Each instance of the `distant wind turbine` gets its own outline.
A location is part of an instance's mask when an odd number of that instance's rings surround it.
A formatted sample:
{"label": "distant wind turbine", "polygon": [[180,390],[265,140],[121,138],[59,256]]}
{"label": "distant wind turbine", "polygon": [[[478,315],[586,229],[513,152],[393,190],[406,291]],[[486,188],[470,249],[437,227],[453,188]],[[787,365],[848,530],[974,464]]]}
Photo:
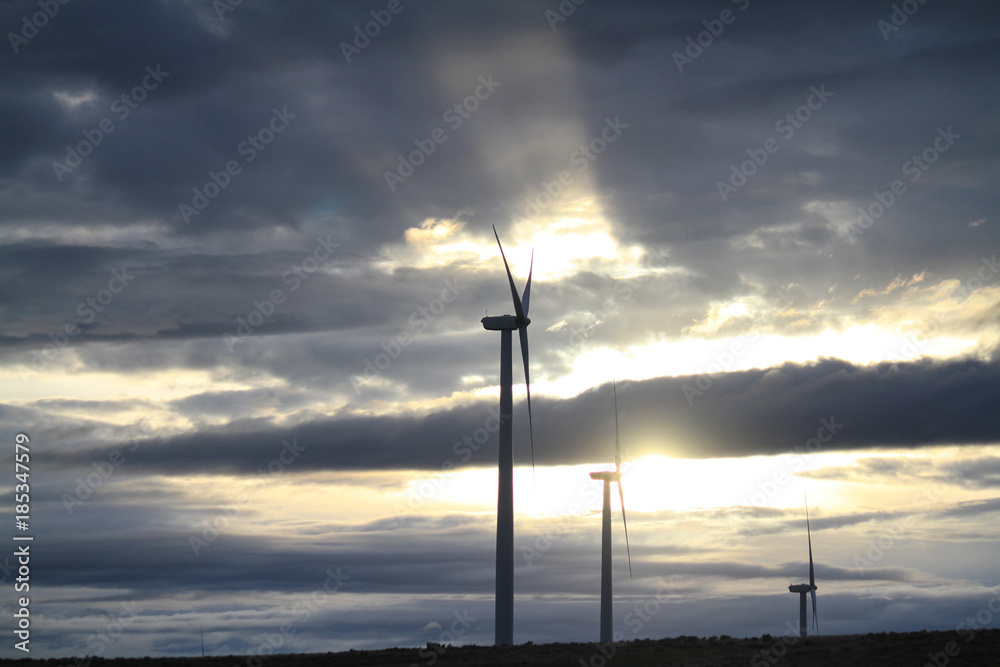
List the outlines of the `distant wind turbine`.
{"label": "distant wind turbine", "polygon": [[807,637],[806,593],[811,594],[812,604],[812,612],[814,632],[818,635],[818,621],[816,607],[816,590],[813,560],[811,541],[811,532],[809,524],[808,509],[808,504],[806,499],[805,507],[807,523],[807,532],[809,555],[809,584],[789,585],[789,592],[798,593],[800,596],[800,620],[799,625],[800,637]]}
{"label": "distant wind turbine", "polygon": [[602,529],[601,607],[600,642],[611,642],[613,634],[612,597],[612,550],[611,527],[610,486],[612,482],[617,482],[620,496],[630,575],[631,579],[632,572],[628,542],[627,525],[621,480],[621,461],[618,419],[616,383],[613,383],[615,402],[615,471],[591,472],[590,478],[604,482]]}
{"label": "distant wind turbine", "polygon": [[523,297],[519,297],[497,233],[494,225],[493,229],[503,259],[513,299],[515,315],[487,316],[480,320],[486,330],[501,331],[500,390],[500,413],[498,475],[499,480],[496,549],[495,645],[513,645],[513,581],[514,559],[513,521],[512,388],[512,330],[518,330],[524,369],[531,441],[532,463],[534,468],[533,441],[533,430],[531,416],[528,342],[527,335],[529,298],[533,265],[533,253]]}

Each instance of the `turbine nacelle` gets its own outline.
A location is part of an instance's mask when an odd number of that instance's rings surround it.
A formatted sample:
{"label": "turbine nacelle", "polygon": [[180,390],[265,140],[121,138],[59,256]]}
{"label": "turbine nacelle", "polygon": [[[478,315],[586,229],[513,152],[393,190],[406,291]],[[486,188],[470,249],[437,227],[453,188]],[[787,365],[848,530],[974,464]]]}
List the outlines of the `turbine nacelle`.
{"label": "turbine nacelle", "polygon": [[[516,315],[502,315],[500,316],[490,316],[484,317],[481,321],[485,329],[490,330],[515,330],[522,327]],[[526,316],[522,325],[526,327],[532,321]]]}
{"label": "turbine nacelle", "polygon": [[592,479],[608,482],[620,482],[622,476],[620,471],[603,471],[601,472],[593,472],[589,474]]}
{"label": "turbine nacelle", "polygon": [[819,587],[808,584],[800,584],[796,585],[789,585],[789,592],[796,593],[809,593],[813,591],[818,589]]}

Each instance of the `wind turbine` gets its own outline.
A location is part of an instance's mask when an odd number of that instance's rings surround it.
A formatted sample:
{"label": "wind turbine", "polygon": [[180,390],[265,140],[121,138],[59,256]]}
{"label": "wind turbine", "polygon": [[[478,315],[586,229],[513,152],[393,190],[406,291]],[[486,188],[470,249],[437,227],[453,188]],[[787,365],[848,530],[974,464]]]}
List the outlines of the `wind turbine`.
{"label": "wind turbine", "polygon": [[602,528],[601,608],[600,639],[602,643],[612,641],[613,633],[612,600],[612,549],[611,526],[610,486],[613,481],[618,483],[630,573],[630,579],[632,574],[627,532],[627,527],[620,470],[621,462],[618,421],[616,383],[613,383],[615,402],[615,471],[591,472],[590,478],[604,482]]}
{"label": "wind turbine", "polygon": [[513,299],[515,315],[488,316],[481,319],[484,329],[501,332],[500,389],[500,414],[498,472],[498,502],[496,552],[495,640],[497,646],[513,644],[513,581],[514,559],[513,521],[512,402],[512,330],[518,330],[524,369],[529,419],[533,468],[534,464],[531,412],[527,326],[531,323],[527,316],[533,265],[533,253],[523,297],[519,297],[497,233],[494,225],[493,229],[503,259]]}
{"label": "wind turbine", "polygon": [[818,635],[818,621],[816,607],[816,590],[813,560],[811,541],[811,532],[809,524],[808,511],[808,504],[806,499],[805,507],[806,511],[808,544],[809,546],[809,584],[789,585],[789,592],[798,593],[800,596],[800,601],[799,608],[800,612],[799,627],[800,637],[807,637],[806,595],[807,593],[811,594],[812,602],[812,611],[814,632]]}

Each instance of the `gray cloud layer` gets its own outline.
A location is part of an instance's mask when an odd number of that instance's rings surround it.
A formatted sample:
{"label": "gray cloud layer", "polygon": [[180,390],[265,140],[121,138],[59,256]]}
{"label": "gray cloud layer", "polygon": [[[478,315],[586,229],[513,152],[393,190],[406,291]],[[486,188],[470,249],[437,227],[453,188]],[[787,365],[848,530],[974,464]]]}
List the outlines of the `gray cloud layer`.
{"label": "gray cloud layer", "polygon": [[[405,236],[430,218],[465,224],[455,237],[493,251],[491,223],[505,240],[542,232],[519,220],[568,171],[573,183],[539,214],[567,218],[582,200],[591,201],[620,254],[551,270],[574,249],[562,237],[537,250],[532,298],[532,374],[539,387],[566,378],[590,352],[763,332],[794,342],[871,323],[904,334],[928,330],[971,342],[963,356],[861,365],[818,350],[816,363],[618,382],[626,459],[652,453],[693,459],[793,453],[816,437],[822,452],[872,450],[869,460],[802,473],[815,483],[933,480],[969,495],[920,513],[921,538],[899,544],[862,579],[850,568],[865,539],[901,515],[891,508],[860,506],[848,516],[817,515],[826,615],[839,632],[952,626],[987,602],[998,457],[980,451],[957,480],[942,468],[921,471],[878,450],[995,443],[997,434],[997,217],[1000,6],[986,2],[926,3],[892,30],[892,3],[586,2],[558,22],[555,2],[405,2],[383,27],[367,27],[388,4],[245,1],[226,12],[207,2],[70,2],[32,31],[40,3],[28,0],[0,5],[0,311],[0,441],[26,429],[33,437],[40,588],[38,641],[55,655],[83,654],[110,606],[136,598],[145,608],[136,628],[106,653],[192,654],[192,628],[207,618],[215,651],[246,651],[281,624],[290,596],[315,591],[328,567],[344,566],[354,592],[300,623],[298,650],[354,645],[419,644],[438,638],[428,627],[469,606],[481,620],[467,638],[489,643],[492,522],[479,515],[373,517],[301,527],[292,540],[259,533],[254,514],[196,556],[186,538],[220,509],[183,483],[203,473],[251,479],[291,442],[305,447],[287,475],[435,471],[445,465],[490,468],[496,458],[489,388],[497,383],[497,340],[478,320],[511,307],[497,256],[444,255]],[[765,540],[799,541],[799,518],[759,507],[733,531],[720,514],[636,514],[640,581],[622,586],[622,609],[648,601],[658,577],[678,576],[671,604],[642,634],[719,634],[719,618],[734,619],[729,634],[779,632],[791,596],[736,592],[735,583],[800,575],[801,563]],[[552,564],[520,569],[537,596],[519,612],[525,640],[588,638],[597,537],[590,520],[544,556]],[[535,455],[540,466],[611,460],[611,366],[569,398],[535,393]],[[61,497],[117,449],[127,460],[84,506],[69,515]],[[681,537],[684,521],[726,522],[719,536],[758,547],[754,555]],[[400,184],[385,179],[438,131],[446,136]],[[369,384],[356,381],[402,333],[413,341]],[[525,405],[515,406],[516,461],[528,464]],[[732,303],[749,304],[749,313],[706,328],[707,313]],[[585,148],[612,125],[622,129],[591,161]],[[645,252],[644,271],[628,272],[631,248]],[[347,55],[344,46],[366,29],[377,35]],[[426,313],[451,285],[455,298],[431,317]],[[859,206],[877,218],[858,235]],[[245,592],[267,596],[254,609]],[[679,532],[661,540],[665,521]]]}

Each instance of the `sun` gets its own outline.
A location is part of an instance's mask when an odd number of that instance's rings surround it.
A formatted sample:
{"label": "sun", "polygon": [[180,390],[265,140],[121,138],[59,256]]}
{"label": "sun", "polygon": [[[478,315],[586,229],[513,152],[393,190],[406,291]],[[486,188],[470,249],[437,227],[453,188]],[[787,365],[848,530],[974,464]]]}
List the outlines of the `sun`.
{"label": "sun", "polygon": [[[654,454],[623,462],[621,467],[625,506],[627,513],[681,512],[727,510],[734,507],[788,508],[801,506],[803,494],[807,493],[819,503],[834,503],[829,484],[809,477],[808,472],[824,466],[851,464],[854,456],[831,452],[816,454],[790,454],[736,458],[690,459]],[[589,473],[615,469],[610,452],[608,462],[540,468],[521,467],[515,470],[515,499],[519,513],[540,516],[553,516],[601,511],[602,503],[602,483],[591,479]],[[477,488],[475,483],[488,484],[487,478],[480,472],[475,481],[470,478],[463,489],[466,493],[487,494],[483,486]],[[618,492],[612,494],[612,509],[617,512],[621,510]]]}

